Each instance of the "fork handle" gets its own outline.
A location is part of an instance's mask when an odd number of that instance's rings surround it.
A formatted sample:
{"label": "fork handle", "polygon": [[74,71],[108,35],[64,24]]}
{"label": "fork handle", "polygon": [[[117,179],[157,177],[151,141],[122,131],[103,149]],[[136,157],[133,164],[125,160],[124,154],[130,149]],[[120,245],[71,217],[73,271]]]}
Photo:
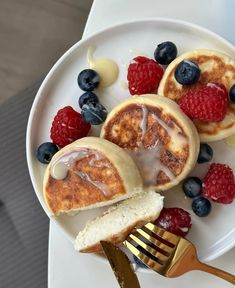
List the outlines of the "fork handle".
{"label": "fork handle", "polygon": [[235,285],[235,276],[229,273],[217,268],[211,266],[200,262],[199,262],[195,265],[194,269],[196,270],[200,270],[214,275],[224,279],[225,280]]}

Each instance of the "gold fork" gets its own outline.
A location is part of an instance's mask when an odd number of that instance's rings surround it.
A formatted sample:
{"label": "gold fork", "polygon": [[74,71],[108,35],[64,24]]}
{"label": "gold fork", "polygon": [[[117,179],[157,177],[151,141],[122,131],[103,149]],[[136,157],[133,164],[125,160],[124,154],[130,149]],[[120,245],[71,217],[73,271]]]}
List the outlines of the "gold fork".
{"label": "gold fork", "polygon": [[174,278],[192,270],[201,270],[212,274],[224,279],[233,284],[235,284],[235,276],[229,273],[202,263],[198,260],[195,246],[189,241],[181,237],[175,235],[151,223],[148,223],[140,229],[134,230],[127,238],[124,242],[124,245],[138,258],[147,266],[153,270],[166,277]]}

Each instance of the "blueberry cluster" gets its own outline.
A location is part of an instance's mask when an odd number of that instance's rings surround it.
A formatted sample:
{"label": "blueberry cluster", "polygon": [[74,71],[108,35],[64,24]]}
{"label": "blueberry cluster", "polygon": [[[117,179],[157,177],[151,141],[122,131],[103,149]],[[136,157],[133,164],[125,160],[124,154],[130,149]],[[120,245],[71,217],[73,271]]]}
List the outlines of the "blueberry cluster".
{"label": "blueberry cluster", "polygon": [[[81,109],[81,114],[84,120],[92,125],[97,125],[101,124],[106,120],[107,114],[107,110],[103,105],[99,103],[97,95],[92,91],[99,86],[100,81],[100,77],[97,72],[91,69],[85,69],[79,73],[77,81],[78,81],[78,85],[85,93],[80,96],[78,103]],[[49,142],[47,142],[40,145],[37,150],[36,154],[37,160],[44,164],[49,164],[54,154],[59,150],[56,144]]]}
{"label": "blueberry cluster", "polygon": [[[184,180],[182,187],[184,192],[186,196],[192,199],[193,199],[192,204],[192,209],[197,216],[202,217],[208,216],[210,212],[212,207],[210,201],[202,196],[202,181],[197,177],[189,177]],[[199,164],[208,162],[212,160],[213,154],[213,149],[207,144],[201,144],[199,153],[197,161]]]}
{"label": "blueberry cluster", "polygon": [[[182,85],[190,85],[195,83],[199,80],[201,72],[199,67],[198,64],[192,61],[184,59],[176,67],[174,74],[176,81]],[[173,42],[167,41],[159,44],[155,50],[154,55],[155,60],[159,63],[163,65],[167,65],[171,63],[176,57],[178,52],[176,46]],[[235,94],[234,97],[235,99]]]}
{"label": "blueberry cluster", "polygon": [[97,72],[91,69],[85,69],[79,73],[77,80],[79,86],[81,90],[85,91],[85,93],[81,95],[78,102],[81,109],[81,113],[84,120],[92,125],[98,125],[103,123],[106,119],[107,115],[107,111],[105,107],[100,103],[98,98],[96,94],[92,91],[98,87],[100,83],[100,77]]}
{"label": "blueberry cluster", "polygon": [[210,201],[202,196],[201,197],[202,191],[202,181],[197,177],[187,177],[183,183],[183,190],[186,196],[193,199],[192,204],[192,209],[196,215],[200,217],[204,217],[208,215],[210,213],[211,209],[211,205]]}
{"label": "blueberry cluster", "polygon": [[[175,70],[174,74],[176,81],[182,85],[190,85],[195,83],[199,80],[201,72],[199,67],[198,64],[192,61],[188,60],[182,60],[177,66]],[[177,48],[176,46],[173,42],[167,41],[159,44],[155,50],[154,55],[155,60],[159,63],[163,65],[167,65],[169,64],[176,58],[177,54]],[[234,97],[235,99],[235,94]]]}

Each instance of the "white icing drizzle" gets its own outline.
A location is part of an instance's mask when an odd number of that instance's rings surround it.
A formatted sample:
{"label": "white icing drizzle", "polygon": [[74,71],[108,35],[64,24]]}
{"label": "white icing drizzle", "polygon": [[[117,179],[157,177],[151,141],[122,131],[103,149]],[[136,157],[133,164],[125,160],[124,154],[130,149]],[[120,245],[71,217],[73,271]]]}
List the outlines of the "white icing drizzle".
{"label": "white icing drizzle", "polygon": [[[93,156],[89,161],[88,163],[90,167],[101,168],[111,168],[110,164],[108,163],[104,163],[102,160],[105,158],[99,153],[94,153],[94,151],[86,149],[84,149],[75,151],[63,156],[54,163],[52,164],[51,171],[51,175],[54,179],[58,180],[62,180],[66,178],[69,170],[74,164],[77,161],[90,156]],[[105,196],[109,196],[112,194],[107,185],[99,181],[91,179],[89,175],[86,173],[78,170],[77,174],[79,177],[85,180],[90,183],[101,191]]]}
{"label": "white icing drizzle", "polygon": [[114,83],[117,79],[118,78],[119,70],[118,65],[112,59],[104,58],[94,58],[93,55],[96,49],[97,48],[93,46],[88,48],[87,57],[88,64],[90,69],[94,69],[99,75],[101,79],[100,84],[99,86],[104,87],[102,88],[107,87]]}
{"label": "white icing drizzle", "polygon": [[58,180],[62,180],[65,179],[68,173],[69,169],[74,163],[74,162],[82,159],[92,154],[87,151],[89,150],[81,150],[79,151],[75,151],[68,154],[64,155],[54,163],[52,164],[51,171],[51,175],[54,179]]}
{"label": "white icing drizzle", "polygon": [[99,181],[91,179],[89,175],[87,173],[80,171],[77,174],[78,176],[84,180],[85,180],[94,186],[98,189],[106,196],[110,196],[112,194],[108,187],[103,183]]}
{"label": "white icing drizzle", "polygon": [[141,130],[141,144],[142,146],[142,142],[145,136],[147,129],[148,112],[148,109],[144,106],[143,105],[141,106],[142,112],[142,119],[140,123],[140,126],[139,126]]}
{"label": "white icing drizzle", "polygon": [[68,173],[68,167],[62,162],[61,162],[57,163],[58,164],[52,166],[51,174],[53,178],[57,180],[61,180],[65,179]]}
{"label": "white icing drizzle", "polygon": [[142,176],[146,185],[149,186],[156,185],[157,176],[161,170],[163,172],[170,178],[168,179],[172,180],[176,177],[175,176],[166,165],[163,164],[160,159],[160,153],[162,146],[158,140],[154,146],[147,149],[142,146],[135,151],[129,151],[130,156],[133,158],[137,165],[140,170]]}
{"label": "white icing drizzle", "polygon": [[[103,160],[104,159],[102,155],[98,154],[94,154],[92,155],[96,157],[92,157],[94,158],[90,159],[89,164],[91,167],[101,168],[105,167],[107,168],[111,168],[110,164],[108,163],[104,163],[99,161]],[[98,163],[97,163],[98,161],[100,162]]]}
{"label": "white icing drizzle", "polygon": [[159,124],[166,130],[168,134],[171,138],[171,141],[174,148],[180,147],[178,148],[181,149],[182,149],[182,146],[184,146],[188,143],[187,142],[186,138],[179,133],[183,131],[174,123],[174,128],[173,128],[169,126],[161,119],[155,114],[154,113],[154,117]]}
{"label": "white icing drizzle", "polygon": [[[175,176],[171,171],[165,164],[161,162],[160,158],[160,154],[162,149],[162,143],[158,140],[152,147],[144,148],[143,141],[147,131],[148,117],[149,112],[145,105],[141,105],[142,113],[142,119],[139,126],[141,130],[141,140],[138,144],[138,148],[134,151],[128,151],[131,157],[133,158],[140,170],[143,178],[146,185],[151,186],[156,184],[157,177],[160,171],[164,172],[170,180],[174,180]],[[187,140],[180,134],[182,131],[174,122],[174,128],[169,126],[161,119],[155,114],[153,114],[158,124],[160,124],[167,132],[171,138],[172,144],[182,149],[182,146],[186,144]]]}

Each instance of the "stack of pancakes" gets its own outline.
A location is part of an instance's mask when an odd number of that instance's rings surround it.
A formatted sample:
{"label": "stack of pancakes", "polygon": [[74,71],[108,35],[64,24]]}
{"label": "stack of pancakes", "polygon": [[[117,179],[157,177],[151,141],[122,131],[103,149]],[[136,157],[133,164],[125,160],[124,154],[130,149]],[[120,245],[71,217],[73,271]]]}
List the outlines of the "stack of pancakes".
{"label": "stack of pancakes", "polygon": [[[76,141],[60,150],[53,158],[46,171],[44,182],[44,197],[48,206],[54,215],[109,205],[118,202],[123,201],[100,217],[87,224],[85,229],[78,234],[75,246],[77,250],[84,252],[95,252],[100,250],[99,241],[108,240],[118,243],[122,242],[135,225],[156,220],[163,206],[163,197],[154,192],[166,190],[176,185],[186,177],[194,167],[198,156],[200,140],[204,142],[219,140],[235,133],[235,105],[230,102],[227,114],[224,120],[220,122],[206,123],[198,120],[193,122],[183,113],[177,104],[178,99],[190,89],[196,88],[211,82],[224,84],[228,91],[235,82],[235,62],[229,57],[221,53],[209,50],[195,50],[184,54],[174,60],[167,68],[159,86],[158,95],[150,94],[131,97],[118,105],[110,112],[101,130],[101,138],[87,137]],[[188,86],[181,85],[175,80],[174,73],[175,68],[184,58],[198,63],[201,73],[199,81],[195,84]]]}

